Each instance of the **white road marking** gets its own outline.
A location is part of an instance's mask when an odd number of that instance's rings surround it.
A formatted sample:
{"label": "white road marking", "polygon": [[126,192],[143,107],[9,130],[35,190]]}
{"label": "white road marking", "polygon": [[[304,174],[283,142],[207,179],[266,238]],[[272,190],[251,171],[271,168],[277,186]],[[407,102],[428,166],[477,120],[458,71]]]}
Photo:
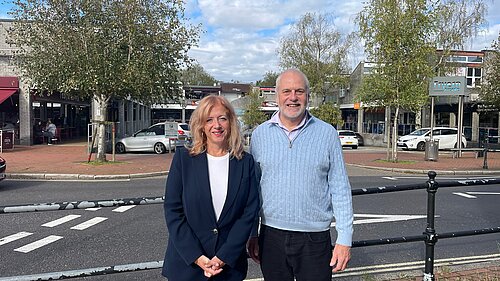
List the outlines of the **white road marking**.
{"label": "white road marking", "polygon": [[467,198],[472,199],[478,198],[476,196],[470,195],[466,193],[456,192],[453,193],[453,194]]}
{"label": "white road marking", "polygon": [[482,195],[500,195],[500,193],[496,192],[466,192],[467,194]]}
{"label": "white road marking", "polygon": [[82,217],[79,215],[68,215],[66,216],[53,221],[44,224],[41,226],[48,227],[54,227],[64,223],[68,222],[77,218]]}
{"label": "white road marking", "polygon": [[130,209],[135,207],[137,205],[129,205],[127,206],[122,206],[112,210],[112,212],[118,212],[122,213]]}
{"label": "white road marking", "polygon": [[97,211],[101,209],[101,207],[95,207],[93,208],[87,208],[84,210],[91,211]]}
{"label": "white road marking", "polygon": [[19,248],[13,250],[18,252],[27,253],[47,245],[56,241],[63,238],[64,237],[54,235],[50,235],[52,236],[49,236]]}
{"label": "white road marking", "polygon": [[34,233],[24,232],[21,232],[11,235],[5,237],[0,239],[0,245],[3,245],[28,236],[32,235]]}
{"label": "white road marking", "polygon": [[108,219],[104,217],[96,217],[85,222],[72,227],[70,228],[72,229],[79,230],[83,230],[95,225]]}
{"label": "white road marking", "polygon": [[394,177],[388,177],[390,176],[386,177],[382,177],[383,179],[394,180],[394,181],[398,180],[398,179]]}
{"label": "white road marking", "polygon": [[[369,218],[367,219],[362,219],[354,220],[354,222],[353,223],[357,225],[362,224],[379,223],[390,222],[403,221],[419,219],[425,219],[427,215],[392,215],[364,214],[354,214],[355,219],[356,218]],[[331,222],[331,227],[335,227],[335,222]]]}

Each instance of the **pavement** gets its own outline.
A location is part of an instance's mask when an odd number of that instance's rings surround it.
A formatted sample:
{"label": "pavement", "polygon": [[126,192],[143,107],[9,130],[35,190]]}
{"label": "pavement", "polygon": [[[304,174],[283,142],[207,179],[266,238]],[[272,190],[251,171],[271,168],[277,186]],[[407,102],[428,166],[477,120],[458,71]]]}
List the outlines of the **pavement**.
{"label": "pavement", "polygon": [[[136,153],[116,154],[113,160],[113,155],[107,153],[106,157],[108,161],[104,164],[98,165],[94,163],[95,153],[88,155],[88,142],[76,140],[52,145],[16,146],[12,149],[5,149],[1,155],[7,162],[7,169],[6,174],[7,178],[22,179],[109,179],[159,176],[168,174],[173,153],[167,153],[159,155],[152,153]],[[387,156],[386,149],[381,147],[361,147],[356,150],[344,149],[344,158],[347,165],[398,172],[426,174],[429,170],[435,170],[439,175],[448,174],[472,174],[477,175],[500,174],[500,153],[494,152],[488,153],[486,164],[483,157],[476,157],[475,152],[464,152],[461,158],[453,158],[452,152],[440,151],[437,161],[425,161],[423,152],[403,151],[398,151],[398,163],[386,162]]]}
{"label": "pavement", "polygon": [[[113,155],[109,154],[106,155],[108,162],[101,165],[94,164],[95,154],[88,154],[88,142],[81,141],[70,141],[53,145],[16,146],[12,149],[3,151],[0,155],[7,161],[6,179],[76,180],[96,180],[142,178],[167,175],[173,155],[173,153],[167,153],[159,155],[152,153],[130,153]],[[452,152],[440,151],[437,161],[425,161],[423,152],[398,151],[398,163],[386,162],[387,156],[386,149],[381,147],[361,147],[357,150],[349,149],[344,149],[344,159],[347,165],[405,173],[427,174],[430,170],[436,171],[438,175],[489,175],[500,174],[500,153],[494,152],[488,153],[486,163],[483,157],[478,157],[472,152],[464,152],[461,158],[453,158]],[[499,280],[500,260],[493,263],[476,264],[473,268],[465,269],[461,267],[457,268],[450,267],[444,272],[438,272],[439,280]],[[422,280],[421,272],[391,278],[373,279],[374,280]]]}

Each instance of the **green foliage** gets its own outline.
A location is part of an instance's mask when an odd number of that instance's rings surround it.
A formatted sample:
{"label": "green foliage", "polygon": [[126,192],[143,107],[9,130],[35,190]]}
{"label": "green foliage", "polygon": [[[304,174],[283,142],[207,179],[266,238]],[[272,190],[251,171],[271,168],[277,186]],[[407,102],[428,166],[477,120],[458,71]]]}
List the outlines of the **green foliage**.
{"label": "green foliage", "polygon": [[181,80],[184,85],[201,86],[212,86],[217,83],[217,80],[211,75],[207,72],[205,70],[199,63],[196,63],[182,70],[181,76]]}
{"label": "green foliage", "polygon": [[254,88],[246,97],[246,102],[244,108],[244,113],[242,117],[244,124],[252,129],[263,122],[267,120],[267,117],[264,112],[260,110],[261,105],[264,100],[260,95],[258,88]]}
{"label": "green foliage", "polygon": [[290,33],[281,38],[280,46],[278,51],[281,68],[298,68],[308,77],[310,84],[312,93],[320,95],[326,95],[327,93],[324,86],[327,82],[331,85],[343,85],[347,82],[344,75],[349,72],[348,55],[353,40],[354,34],[344,35],[335,27],[333,15],[329,14],[306,13],[299,21],[292,26]]}
{"label": "green foliage", "polygon": [[276,80],[279,75],[279,73],[272,71],[267,71],[262,80],[260,80],[256,81],[256,86],[263,86],[274,87],[276,83]]}
{"label": "green foliage", "polygon": [[359,15],[360,31],[361,37],[366,40],[366,51],[370,60],[378,63],[372,74],[364,77],[360,90],[357,94],[357,100],[371,103],[377,106],[386,106],[397,107],[415,111],[420,109],[427,101],[428,79],[433,76],[433,70],[428,59],[435,53],[435,47],[428,39],[427,35],[432,26],[424,0],[395,1],[391,0],[372,0]]}
{"label": "green foliage", "polygon": [[21,50],[16,56],[18,65],[36,88],[43,90],[57,90],[66,94],[90,97],[94,96],[106,101],[112,97],[119,98],[131,97],[136,100],[146,103],[156,103],[164,101],[179,94],[179,68],[190,60],[186,52],[197,42],[199,27],[188,26],[184,22],[184,10],[182,1],[92,0],[87,1],[67,0],[14,0],[15,8],[11,14],[15,20],[9,35],[11,39]]}
{"label": "green foliage", "polygon": [[343,125],[344,121],[343,121],[341,112],[339,107],[332,103],[324,103],[317,107],[310,110],[310,113],[314,116],[336,127],[337,128],[341,128]]}
{"label": "green foliage", "polygon": [[496,108],[500,108],[500,33],[497,41],[493,42],[492,46],[493,50],[488,52],[486,58],[485,57],[486,70],[483,84],[481,86],[481,91],[480,96],[483,101],[490,104],[495,106]]}

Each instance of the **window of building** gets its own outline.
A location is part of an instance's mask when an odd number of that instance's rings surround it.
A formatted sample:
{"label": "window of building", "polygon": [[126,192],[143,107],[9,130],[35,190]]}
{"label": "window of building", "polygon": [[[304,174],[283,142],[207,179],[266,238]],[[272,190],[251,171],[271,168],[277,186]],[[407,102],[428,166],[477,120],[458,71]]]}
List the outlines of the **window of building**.
{"label": "window of building", "polygon": [[481,80],[482,76],[482,69],[480,68],[474,68],[468,67],[467,69],[467,73],[466,78],[468,88],[469,87],[480,87]]}

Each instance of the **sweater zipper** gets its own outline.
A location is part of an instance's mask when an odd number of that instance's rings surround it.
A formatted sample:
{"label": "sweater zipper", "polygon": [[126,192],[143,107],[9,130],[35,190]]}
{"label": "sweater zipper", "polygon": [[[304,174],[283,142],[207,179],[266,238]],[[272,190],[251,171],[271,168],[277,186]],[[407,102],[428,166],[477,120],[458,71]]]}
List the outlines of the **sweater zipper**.
{"label": "sweater zipper", "polygon": [[292,144],[294,140],[298,137],[307,126],[310,121],[311,118],[309,118],[306,122],[302,128],[294,138],[290,140],[284,131],[283,134],[286,136],[289,141],[289,146],[290,150],[292,148]]}

